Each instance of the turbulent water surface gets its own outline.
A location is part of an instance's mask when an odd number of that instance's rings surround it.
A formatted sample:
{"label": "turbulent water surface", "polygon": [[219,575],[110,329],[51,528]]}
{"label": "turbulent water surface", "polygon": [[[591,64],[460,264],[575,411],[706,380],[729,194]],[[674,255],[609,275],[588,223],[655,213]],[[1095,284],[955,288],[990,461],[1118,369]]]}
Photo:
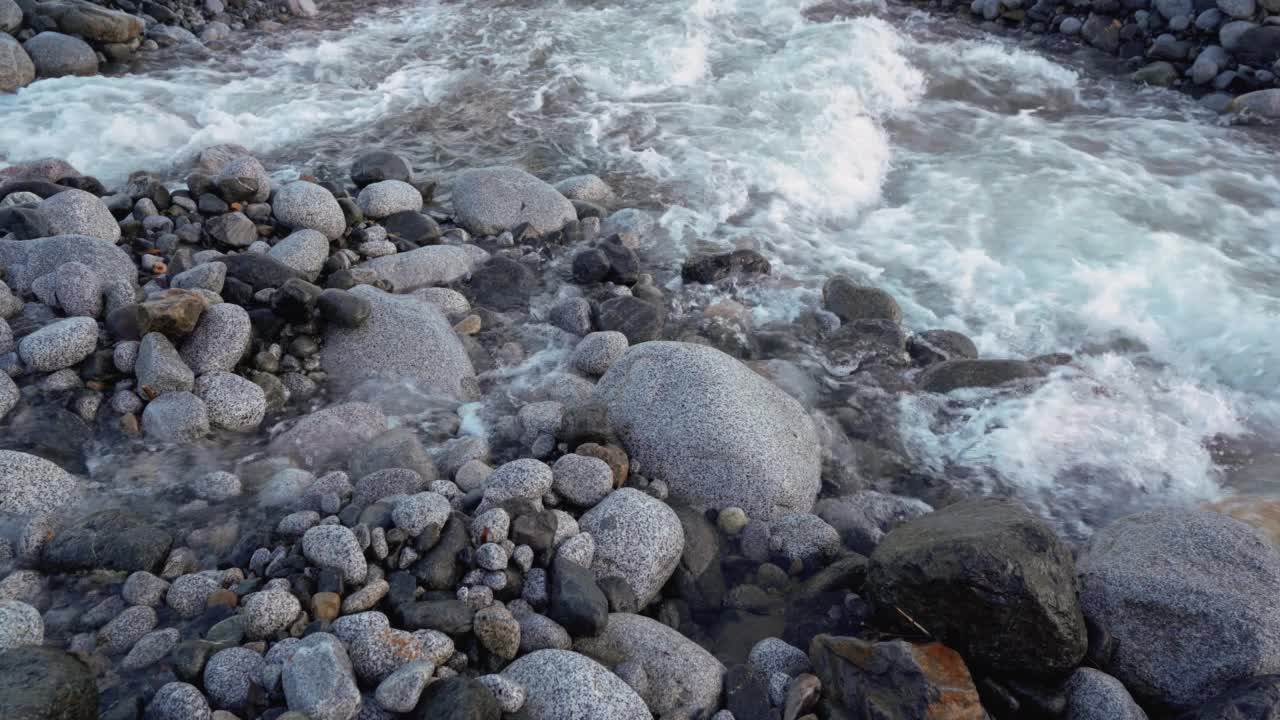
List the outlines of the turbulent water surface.
{"label": "turbulent water surface", "polygon": [[1266,132],[1223,124],[1188,98],[1116,80],[1085,53],[1049,55],[898,6],[741,0],[562,2],[424,2],[373,11],[334,6],[316,23],[199,56],[183,50],[122,75],[42,81],[0,102],[0,162],[56,155],[110,182],[137,168],[171,168],[211,142],[239,142],[279,169],[339,174],[358,150],[388,148],[411,155],[420,171],[443,180],[475,164],[517,163],[549,179],[593,171],[620,188],[626,204],[652,209],[661,221],[656,244],[674,259],[705,243],[755,245],[775,260],[777,281],[756,292],[755,322],[784,325],[817,300],[822,277],[841,270],[890,290],[903,304],[908,328],[952,328],[971,334],[985,356],[1075,355],[1076,362],[1034,392],[903,399],[896,417],[915,461],[992,488],[1011,487],[1068,523],[1087,522],[1131,504],[1198,501],[1236,490],[1264,491],[1280,409],[1280,337],[1274,332],[1280,191],[1277,142]]}

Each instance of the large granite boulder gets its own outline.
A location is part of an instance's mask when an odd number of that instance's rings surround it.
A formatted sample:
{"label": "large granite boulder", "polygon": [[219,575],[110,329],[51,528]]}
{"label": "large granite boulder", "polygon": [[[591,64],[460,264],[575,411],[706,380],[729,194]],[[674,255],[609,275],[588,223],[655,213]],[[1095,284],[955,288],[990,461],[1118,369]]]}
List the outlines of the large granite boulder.
{"label": "large granite boulder", "polygon": [[10,92],[27,85],[35,80],[35,67],[31,59],[18,41],[6,33],[0,32],[0,92]]}
{"label": "large granite boulder", "polygon": [[520,169],[511,167],[494,167],[465,171],[454,183],[452,199],[457,221],[470,232],[477,235],[492,235],[528,222],[534,235],[541,235],[558,231],[567,223],[578,218],[572,203],[552,186]]}
{"label": "large granite boulder", "polygon": [[510,717],[517,720],[653,720],[642,698],[620,678],[598,663],[582,654],[566,650],[548,649],[534,652],[519,658],[504,669],[502,673],[525,687],[527,695],[525,705]]}
{"label": "large granite boulder", "polygon": [[37,456],[10,450],[0,450],[0,512],[24,515],[49,512],[66,505],[78,496],[76,478],[57,465]]}
{"label": "large granite boulder", "polygon": [[72,75],[85,76],[95,75],[98,70],[98,59],[92,47],[79,38],[52,31],[46,31],[38,34],[25,42],[23,48],[30,57],[35,66],[37,76],[41,78],[54,78]]}
{"label": "large granite boulder", "polygon": [[134,302],[137,294],[136,267],[127,253],[111,242],[97,238],[80,235],[67,235],[20,241],[0,241],[0,265],[6,269],[5,280],[17,293],[29,293],[36,280],[70,262],[79,262],[95,270],[107,299],[108,310]]}

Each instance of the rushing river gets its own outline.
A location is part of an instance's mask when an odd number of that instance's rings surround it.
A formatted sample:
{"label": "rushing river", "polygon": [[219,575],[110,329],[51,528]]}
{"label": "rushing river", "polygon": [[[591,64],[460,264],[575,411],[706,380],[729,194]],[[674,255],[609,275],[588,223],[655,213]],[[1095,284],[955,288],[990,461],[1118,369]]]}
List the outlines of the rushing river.
{"label": "rushing river", "polygon": [[934,397],[902,400],[900,426],[914,459],[935,468],[964,468],[978,483],[1009,483],[1049,511],[1075,516],[1126,503],[1198,501],[1236,490],[1266,491],[1280,409],[1280,336],[1274,331],[1280,287],[1280,145],[1271,129],[1229,126],[1182,94],[1134,87],[1085,51],[1050,54],[902,6],[810,5],[787,0],[422,2],[375,10],[333,6],[318,21],[202,54],[180,49],[123,75],[41,81],[0,101],[0,163],[56,155],[111,184],[137,168],[171,169],[211,142],[241,142],[281,172],[341,173],[354,152],[382,147],[410,155],[423,175],[444,180],[466,166],[515,163],[551,180],[583,172],[599,173],[621,190],[625,204],[651,209],[660,220],[661,242],[679,255],[699,243],[753,243],[775,260],[775,273],[791,279],[758,294],[757,323],[787,323],[817,300],[822,277],[841,270],[888,289],[901,301],[909,328],[945,327],[971,334],[985,357],[1075,354],[1076,363],[1033,393],[951,399],[943,422]]}

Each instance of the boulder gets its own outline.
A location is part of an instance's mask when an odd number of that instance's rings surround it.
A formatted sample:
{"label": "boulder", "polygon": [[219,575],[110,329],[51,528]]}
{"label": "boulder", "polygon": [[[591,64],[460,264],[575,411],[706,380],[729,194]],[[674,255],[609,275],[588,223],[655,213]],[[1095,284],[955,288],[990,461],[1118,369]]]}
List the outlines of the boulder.
{"label": "boulder", "polygon": [[519,658],[504,669],[502,674],[526,687],[527,698],[523,709],[511,716],[515,720],[648,720],[653,719],[643,700],[620,678],[593,660],[579,653],[556,649],[547,649],[534,652]]}
{"label": "boulder", "polygon": [[121,510],[102,510],[84,517],[56,535],[43,551],[42,565],[45,569],[63,572],[102,570],[158,572],[165,561],[173,541],[171,534],[148,523],[147,519],[139,514]]}
{"label": "boulder", "polygon": [[470,274],[477,265],[487,259],[488,254],[479,248],[468,245],[431,245],[402,253],[398,253],[369,260],[359,266],[373,271],[379,279],[388,282],[395,293],[406,293],[420,288],[437,286],[452,283]]}
{"label": "boulder", "polygon": [[1082,667],[1077,669],[1070,677],[1065,687],[1067,706],[1065,720],[1148,720],[1146,713],[1138,706],[1120,681],[1093,668]]}
{"label": "boulder", "polygon": [[466,171],[454,183],[452,198],[455,214],[460,224],[474,235],[494,235],[523,223],[529,223],[532,235],[542,235],[558,231],[567,223],[578,218],[571,202],[550,185],[519,169],[511,167],[494,167]]}
{"label": "boulder", "polygon": [[352,720],[360,714],[362,697],[357,686],[352,664],[342,643],[333,635],[321,632],[309,635],[303,639],[285,662],[281,674],[282,687],[290,710],[305,714],[311,720]]}
{"label": "boulder", "polygon": [[27,515],[50,512],[75,500],[78,496],[76,479],[57,465],[37,456],[10,450],[0,450],[0,512]]}
{"label": "boulder", "polygon": [[610,577],[620,578],[631,587],[642,608],[654,600],[679,563],[684,545],[683,529],[675,512],[663,502],[635,488],[623,488],[612,493],[579,519],[580,530],[591,535],[596,545],[591,568],[598,582]]}
{"label": "boulder", "polygon": [[[1280,716],[1280,675],[1265,675],[1240,682],[1193,710],[1181,716],[1181,720],[1273,720]],[[1116,717],[1128,719],[1121,715]],[[1145,720],[1145,715],[1140,717]]]}
{"label": "boulder", "polygon": [[1232,112],[1246,112],[1266,118],[1280,118],[1280,88],[1271,88],[1243,94],[1233,99],[1227,109]]}
{"label": "boulder", "polygon": [[82,235],[66,235],[21,241],[0,241],[0,266],[5,267],[5,280],[18,293],[30,292],[35,281],[68,262],[78,262],[96,270],[108,302],[108,310],[134,301],[137,293],[136,277],[137,270],[130,256],[123,250],[111,242]]}
{"label": "boulder", "polygon": [[50,235],[83,235],[115,243],[121,238],[121,232],[119,225],[104,202],[96,196],[86,191],[75,189],[69,189],[58,193],[42,201],[38,208],[46,223]]}
{"label": "boulder", "polygon": [[883,610],[900,609],[938,639],[961,652],[970,663],[1002,672],[1051,674],[1065,672],[1077,666],[1085,654],[1087,639],[1084,621],[1076,595],[1075,569],[1070,552],[1052,530],[1020,505],[1005,500],[985,499],[958,503],[900,525],[886,535],[872,555],[863,592]]}
{"label": "boulder", "polygon": [[304,277],[314,280],[318,276],[328,257],[330,248],[328,239],[321,233],[315,230],[303,229],[294,232],[271,248],[268,254],[296,271]]}
{"label": "boulder", "polygon": [[273,439],[270,448],[271,452],[293,457],[309,467],[321,467],[334,458],[345,459],[351,453],[375,437],[387,431],[387,419],[378,407],[365,403],[347,403],[328,407],[303,417],[291,428]]}
{"label": "boulder", "polygon": [[51,31],[43,31],[24,43],[23,48],[34,64],[37,76],[41,78],[54,78],[72,75],[85,76],[97,75],[98,69],[98,60],[93,48],[81,39],[68,35]]}
{"label": "boulder", "polygon": [[639,460],[648,476],[666,481],[673,498],[701,508],[742,507],[752,518],[769,519],[810,510],[820,484],[820,448],[813,422],[797,401],[732,357],[707,346],[673,342],[651,342],[632,347],[606,371],[595,393],[607,408],[609,422],[632,457]]}
{"label": "boulder", "polygon": [[842,275],[834,275],[823,286],[823,302],[825,309],[834,313],[843,321],[847,322],[857,320],[887,320],[898,324],[902,318],[902,312],[896,300],[887,292],[878,288],[858,285],[849,277]]}
{"label": "boulder", "polygon": [[35,4],[39,13],[54,18],[61,33],[78,36],[95,43],[127,43],[141,36],[146,26],[141,18],[124,12],[112,10],[91,3],[78,0],[54,0]]}
{"label": "boulder", "polygon": [[35,65],[20,43],[11,36],[4,32],[0,32],[0,92],[11,92],[27,85],[34,81],[36,73]]}
{"label": "boulder", "polygon": [[1035,365],[1030,362],[1019,360],[985,359],[958,359],[936,363],[921,372],[917,379],[917,384],[925,391],[939,393],[948,393],[954,390],[968,388],[993,388],[1005,383],[1042,378],[1044,373]]}
{"label": "boulder", "polygon": [[278,190],[272,199],[272,209],[275,218],[284,225],[295,230],[310,229],[318,231],[331,240],[341,237],[346,229],[346,221],[341,208],[336,199],[328,190],[316,184],[300,180],[289,183]]}
{"label": "boulder", "polygon": [[94,720],[98,718],[98,692],[93,673],[86,665],[72,655],[59,649],[37,646],[25,646],[0,652],[0,717],[18,720]]}
{"label": "boulder", "polygon": [[612,613],[602,633],[596,636],[580,638],[573,649],[608,667],[615,667],[622,663],[636,663],[643,669],[648,681],[648,693],[640,693],[655,717],[688,720],[711,716],[719,707],[725,668],[714,656],[673,628],[644,616],[625,613]]}
{"label": "boulder", "polygon": [[1087,618],[1115,640],[1113,653],[1099,658],[1100,668],[1121,681],[1137,698],[1186,710],[1246,678],[1280,671],[1280,612],[1276,612],[1280,589],[1280,550],[1259,530],[1216,512],[1167,508],[1119,519],[1093,536],[1079,562],[1081,605]]}
{"label": "boulder", "polygon": [[15,34],[21,27],[23,20],[23,9],[13,0],[0,0],[0,34]]}
{"label": "boulder", "polygon": [[321,358],[322,367],[338,387],[349,388],[368,381],[388,383],[412,383],[421,391],[428,391],[454,397],[464,395],[464,383],[475,375],[470,359],[448,320],[435,305],[411,296],[392,295],[368,286],[357,286],[349,292],[370,301],[373,307],[370,317],[361,327],[353,328],[329,325]]}
{"label": "boulder", "polygon": [[45,326],[23,338],[18,345],[18,352],[24,364],[34,370],[48,372],[72,367],[93,353],[98,337],[98,325],[91,317],[71,317]]}

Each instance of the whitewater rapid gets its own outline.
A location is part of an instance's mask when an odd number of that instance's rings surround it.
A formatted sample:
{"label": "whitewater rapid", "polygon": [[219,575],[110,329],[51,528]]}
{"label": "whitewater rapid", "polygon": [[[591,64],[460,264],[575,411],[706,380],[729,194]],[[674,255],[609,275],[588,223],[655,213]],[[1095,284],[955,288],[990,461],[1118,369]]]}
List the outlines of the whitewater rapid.
{"label": "whitewater rapid", "polygon": [[241,142],[281,172],[341,173],[354,152],[381,147],[408,154],[425,176],[446,180],[459,168],[515,162],[549,179],[595,171],[619,188],[626,204],[651,209],[660,222],[656,240],[678,257],[694,246],[752,244],[775,260],[775,272],[792,280],[759,292],[755,322],[787,324],[817,302],[822,278],[838,270],[883,287],[900,299],[910,329],[949,328],[970,334],[986,357],[1074,354],[1076,362],[1034,392],[904,398],[897,415],[914,460],[992,489],[1012,486],[1047,512],[1084,524],[1133,504],[1205,501],[1246,484],[1214,460],[1214,446],[1232,438],[1267,458],[1280,420],[1280,341],[1276,334],[1280,167],[1270,131],[1228,125],[1187,97],[1115,79],[1084,52],[1050,56],[896,5],[741,0],[570,2],[431,2],[367,11],[349,21],[335,5],[331,28],[312,27],[150,67],[130,75],[44,80],[0,101],[0,163],[57,155],[111,183],[139,168],[174,168],[210,142]]}

